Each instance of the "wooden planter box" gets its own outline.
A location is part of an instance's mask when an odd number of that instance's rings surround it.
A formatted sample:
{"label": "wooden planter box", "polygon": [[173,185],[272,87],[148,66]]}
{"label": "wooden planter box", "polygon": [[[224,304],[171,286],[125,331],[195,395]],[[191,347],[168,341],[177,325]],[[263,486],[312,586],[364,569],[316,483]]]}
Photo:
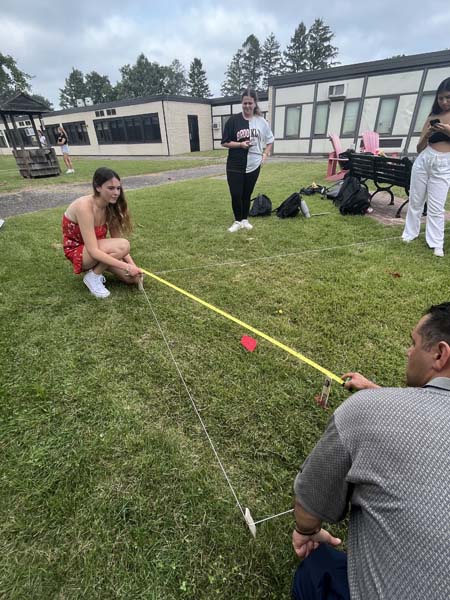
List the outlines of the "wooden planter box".
{"label": "wooden planter box", "polygon": [[57,176],[61,174],[61,172],[54,148],[36,148],[32,149],[21,149],[13,150],[13,154],[19,169],[20,174],[25,178],[35,178]]}

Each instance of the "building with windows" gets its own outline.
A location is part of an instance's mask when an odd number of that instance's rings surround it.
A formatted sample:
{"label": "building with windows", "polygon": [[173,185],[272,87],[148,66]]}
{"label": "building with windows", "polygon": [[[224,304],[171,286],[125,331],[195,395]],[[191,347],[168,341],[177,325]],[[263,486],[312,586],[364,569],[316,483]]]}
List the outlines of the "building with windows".
{"label": "building with windows", "polygon": [[377,131],[380,137],[380,148],[406,155],[416,153],[416,145],[425,120],[430,111],[439,82],[450,76],[450,50],[436,52],[336,67],[328,69],[286,75],[269,79],[269,112],[275,138],[274,153],[285,155],[311,155],[322,156],[331,150],[327,134],[332,133],[339,135],[344,148],[359,146],[363,131]]}
{"label": "building with windows", "polygon": [[[380,136],[380,148],[401,154],[415,154],[420,131],[431,107],[437,87],[442,80],[450,76],[450,50],[435,52],[284,75],[269,79],[269,93],[260,93],[260,107],[263,115],[271,124],[275,137],[273,153],[277,155],[324,156],[331,151],[328,133],[339,134],[344,148],[353,147],[358,148],[364,131],[377,131]],[[225,122],[231,115],[241,110],[240,97],[202,99],[174,96],[154,96],[112,102],[94,106],[86,98],[80,107],[47,113],[43,118],[49,143],[56,144],[56,129],[61,123],[68,135],[71,154],[97,156],[107,155],[126,156],[168,156],[191,152],[221,148],[220,143]],[[26,119],[19,119],[13,134],[25,146],[38,145],[33,131]],[[0,122],[0,153],[11,153],[10,134]]]}

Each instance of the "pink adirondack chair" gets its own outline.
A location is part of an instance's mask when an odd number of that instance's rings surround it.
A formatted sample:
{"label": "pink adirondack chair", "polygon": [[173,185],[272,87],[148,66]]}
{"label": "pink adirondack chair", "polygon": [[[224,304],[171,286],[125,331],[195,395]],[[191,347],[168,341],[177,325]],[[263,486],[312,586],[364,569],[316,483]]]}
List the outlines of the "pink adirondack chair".
{"label": "pink adirondack chair", "polygon": [[[328,156],[327,170],[326,181],[335,181],[339,180],[343,178],[347,172],[342,166],[347,159],[339,158],[339,155],[343,152],[340,139],[338,135],[334,134],[329,134],[329,138],[331,142],[333,147],[333,151]],[[338,171],[336,170],[339,165],[340,170]]]}
{"label": "pink adirondack chair", "polygon": [[379,150],[379,133],[372,131],[367,131],[362,133],[362,151],[367,152],[374,154],[378,154]]}

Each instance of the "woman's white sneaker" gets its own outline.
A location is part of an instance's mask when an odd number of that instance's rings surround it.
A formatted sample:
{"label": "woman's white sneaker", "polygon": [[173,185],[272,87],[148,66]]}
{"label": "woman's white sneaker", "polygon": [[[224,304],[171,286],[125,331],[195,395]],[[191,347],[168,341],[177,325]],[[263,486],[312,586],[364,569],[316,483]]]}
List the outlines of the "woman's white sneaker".
{"label": "woman's white sneaker", "polygon": [[241,223],[242,228],[249,230],[253,229],[253,225],[246,219],[243,219]]}
{"label": "woman's white sneaker", "polygon": [[436,248],[438,247],[434,248],[434,256],[440,257],[444,257],[444,252],[442,248]]}
{"label": "woman's white sneaker", "polygon": [[89,270],[83,278],[83,281],[88,288],[92,294],[98,298],[106,298],[111,294],[104,285],[105,278],[102,274],[98,275],[91,270]]}
{"label": "woman's white sneaker", "polygon": [[238,221],[234,221],[234,223],[228,228],[228,232],[232,233],[236,232],[240,229],[242,228],[242,222]]}

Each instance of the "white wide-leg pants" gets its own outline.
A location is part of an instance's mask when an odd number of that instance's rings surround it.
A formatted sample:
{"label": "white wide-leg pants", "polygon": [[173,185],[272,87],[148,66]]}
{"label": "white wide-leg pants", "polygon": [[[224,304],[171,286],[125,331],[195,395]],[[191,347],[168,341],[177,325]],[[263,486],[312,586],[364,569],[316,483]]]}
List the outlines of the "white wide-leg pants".
{"label": "white wide-leg pants", "polygon": [[450,154],[437,151],[429,146],[419,154],[414,163],[412,169],[408,209],[402,238],[406,241],[410,241],[418,236],[420,231],[420,221],[425,201],[427,201],[426,234],[426,241],[429,247],[442,249],[444,242],[444,228],[445,224],[444,217],[445,204],[450,183]]}

